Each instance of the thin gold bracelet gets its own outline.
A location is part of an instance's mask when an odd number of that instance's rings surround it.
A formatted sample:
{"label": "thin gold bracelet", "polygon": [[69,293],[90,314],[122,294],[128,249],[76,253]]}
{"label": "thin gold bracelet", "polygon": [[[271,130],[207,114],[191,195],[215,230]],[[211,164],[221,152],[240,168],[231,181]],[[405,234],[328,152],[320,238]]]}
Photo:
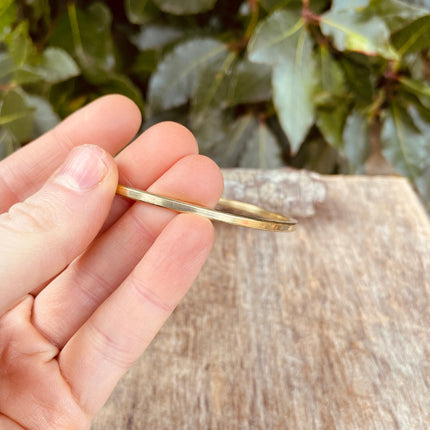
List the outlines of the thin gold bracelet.
{"label": "thin gold bracelet", "polygon": [[297,220],[272,212],[268,211],[252,204],[221,198],[217,204],[217,208],[233,211],[233,213],[217,209],[210,209],[200,206],[154,194],[134,188],[118,185],[116,193],[121,196],[180,212],[194,213],[203,216],[212,220],[250,228],[271,231],[282,231],[286,232],[295,230]]}

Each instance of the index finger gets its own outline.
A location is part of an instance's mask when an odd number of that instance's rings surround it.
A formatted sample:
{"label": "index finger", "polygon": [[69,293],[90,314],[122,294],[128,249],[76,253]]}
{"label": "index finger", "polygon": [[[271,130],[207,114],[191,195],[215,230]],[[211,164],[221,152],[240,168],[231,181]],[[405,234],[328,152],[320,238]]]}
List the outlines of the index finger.
{"label": "index finger", "polygon": [[64,160],[73,147],[87,143],[98,145],[114,156],[119,151],[136,135],[141,123],[141,115],[137,106],[129,99],[120,95],[109,95],[100,98],[74,113],[53,129],[40,137],[33,142],[14,153],[0,163],[0,213],[8,210],[10,206],[25,199],[36,192]]}

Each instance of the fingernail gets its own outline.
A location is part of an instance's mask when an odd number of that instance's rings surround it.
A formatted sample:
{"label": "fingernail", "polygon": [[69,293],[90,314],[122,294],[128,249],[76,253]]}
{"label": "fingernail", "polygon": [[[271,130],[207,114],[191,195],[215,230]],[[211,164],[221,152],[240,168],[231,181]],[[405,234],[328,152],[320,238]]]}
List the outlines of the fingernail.
{"label": "fingernail", "polygon": [[94,145],[85,145],[74,148],[56,174],[55,181],[70,189],[80,191],[88,190],[92,188],[102,181],[108,172],[108,167],[105,153],[102,149]]}

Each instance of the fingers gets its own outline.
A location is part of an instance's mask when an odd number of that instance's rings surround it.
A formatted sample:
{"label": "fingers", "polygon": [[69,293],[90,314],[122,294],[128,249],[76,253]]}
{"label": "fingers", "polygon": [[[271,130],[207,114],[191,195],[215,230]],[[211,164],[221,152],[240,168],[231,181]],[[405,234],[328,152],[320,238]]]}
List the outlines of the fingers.
{"label": "fingers", "polygon": [[140,127],[141,119],[140,111],[134,103],[126,97],[118,95],[109,95],[99,99],[74,113],[55,128],[7,158],[0,163],[0,213],[7,211],[13,204],[23,200],[35,193],[64,160],[73,147],[87,143],[96,143],[108,152],[113,155],[120,151],[134,136]]}
{"label": "fingers", "polygon": [[[61,348],[105,299],[109,296],[134,268],[144,255],[165,226],[176,216],[175,212],[150,205],[139,203],[132,206],[112,227],[96,240],[88,250],[77,259],[46,288],[36,297],[33,314],[33,322],[47,339]],[[181,159],[154,183],[149,190],[156,193],[173,196],[205,206],[214,206],[221,195],[223,186],[222,175],[217,165],[208,158],[198,155],[190,155]]]}
{"label": "fingers", "polygon": [[209,221],[199,216],[182,214],[175,217],[162,232],[145,256],[132,273],[116,291],[105,301],[66,345],[59,356],[59,363],[62,372],[79,402],[88,413],[93,414],[104,404],[118,380],[143,352],[195,279],[208,255],[213,242],[213,227]]}
{"label": "fingers", "polygon": [[[149,128],[130,145],[121,152],[115,159],[118,166],[120,183],[126,185],[145,190],[164,173],[179,160],[188,155],[198,153],[198,146],[194,137],[190,131],[178,123],[170,122],[163,122]],[[115,222],[134,202],[120,197],[116,197],[111,211],[103,228],[104,231]]]}
{"label": "fingers", "polygon": [[94,238],[105,220],[112,202],[117,182],[117,169],[112,157],[97,146],[85,145],[76,148],[71,152],[65,162],[47,182],[40,191],[26,200],[11,207],[8,213],[0,215],[0,243],[6,244],[0,248],[0,286],[0,316],[24,295],[57,274],[84,250]]}

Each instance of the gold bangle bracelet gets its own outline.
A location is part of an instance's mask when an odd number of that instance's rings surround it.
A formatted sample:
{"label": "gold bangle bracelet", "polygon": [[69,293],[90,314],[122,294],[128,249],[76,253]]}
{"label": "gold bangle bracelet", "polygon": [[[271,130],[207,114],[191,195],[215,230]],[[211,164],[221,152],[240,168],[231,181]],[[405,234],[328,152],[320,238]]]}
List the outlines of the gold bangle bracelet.
{"label": "gold bangle bracelet", "polygon": [[235,212],[233,213],[215,209],[211,209],[147,192],[122,185],[118,185],[116,193],[121,196],[180,212],[185,212],[197,214],[213,220],[244,227],[272,231],[293,231],[297,223],[294,219],[272,212],[266,210],[252,204],[221,198],[216,207]]}

